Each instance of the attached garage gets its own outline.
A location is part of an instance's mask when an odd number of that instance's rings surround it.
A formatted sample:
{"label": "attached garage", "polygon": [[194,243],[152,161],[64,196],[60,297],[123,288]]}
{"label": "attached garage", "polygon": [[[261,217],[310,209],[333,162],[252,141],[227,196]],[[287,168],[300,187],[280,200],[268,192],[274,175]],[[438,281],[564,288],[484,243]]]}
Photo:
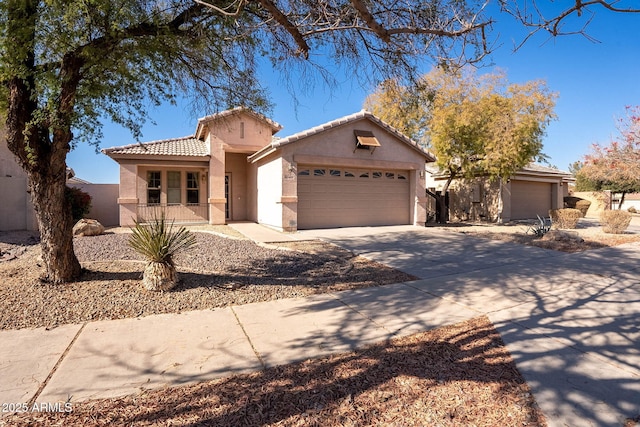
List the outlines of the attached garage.
{"label": "attached garage", "polygon": [[537,216],[544,217],[549,216],[549,210],[552,209],[552,184],[547,182],[511,180],[511,219],[516,220],[537,218]]}
{"label": "attached garage", "polygon": [[256,170],[257,222],[287,231],[302,229],[413,224],[425,224],[428,202],[425,192],[425,163],[435,161],[432,156],[412,140],[365,110],[280,139],[275,138],[270,144],[249,157],[250,169]]}
{"label": "attached garage", "polygon": [[357,226],[396,225],[411,223],[410,212],[410,199],[409,171],[363,169],[326,166],[303,166],[298,166],[298,205],[297,220],[299,229]]}

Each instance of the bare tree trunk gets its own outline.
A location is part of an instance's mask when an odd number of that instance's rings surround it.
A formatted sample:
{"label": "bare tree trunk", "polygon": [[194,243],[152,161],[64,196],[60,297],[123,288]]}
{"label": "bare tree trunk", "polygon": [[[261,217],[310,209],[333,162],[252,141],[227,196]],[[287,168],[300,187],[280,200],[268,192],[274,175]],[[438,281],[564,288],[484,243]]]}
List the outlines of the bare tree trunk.
{"label": "bare tree trunk", "polygon": [[[71,210],[65,195],[65,178],[44,177],[31,175],[31,192],[39,228],[43,261],[46,269],[41,280],[52,283],[63,283],[72,281],[78,278],[81,272],[81,266],[74,252],[72,229],[74,225]],[[61,169],[66,170],[66,165]]]}
{"label": "bare tree trunk", "polygon": [[618,206],[618,210],[621,210],[625,199],[626,192],[623,191],[621,194],[621,197]]}
{"label": "bare tree trunk", "polygon": [[444,224],[448,223],[448,215],[449,211],[446,203],[447,197],[447,193],[451,183],[455,177],[455,172],[451,171],[449,176],[439,195],[438,196],[441,207],[440,213],[440,217],[438,218],[438,222]]}

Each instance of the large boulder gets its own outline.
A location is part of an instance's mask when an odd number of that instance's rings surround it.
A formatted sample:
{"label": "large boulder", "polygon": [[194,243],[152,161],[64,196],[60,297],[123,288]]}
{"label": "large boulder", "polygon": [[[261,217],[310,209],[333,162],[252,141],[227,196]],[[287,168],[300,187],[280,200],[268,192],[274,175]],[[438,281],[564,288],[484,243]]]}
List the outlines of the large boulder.
{"label": "large boulder", "polygon": [[74,225],[73,230],[73,236],[94,236],[99,235],[103,233],[105,229],[103,225],[96,220],[92,219],[81,219]]}

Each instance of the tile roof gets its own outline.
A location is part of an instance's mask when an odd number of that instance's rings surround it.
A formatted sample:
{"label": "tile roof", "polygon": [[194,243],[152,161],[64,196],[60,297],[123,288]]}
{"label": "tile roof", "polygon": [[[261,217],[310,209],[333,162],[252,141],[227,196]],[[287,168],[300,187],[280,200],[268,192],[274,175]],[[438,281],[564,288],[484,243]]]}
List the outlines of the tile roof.
{"label": "tile roof", "polygon": [[537,163],[531,162],[520,170],[522,172],[529,172],[549,174],[568,175],[572,174],[569,172],[563,171],[556,168],[548,167]]}
{"label": "tile roof", "polygon": [[366,118],[375,123],[418,151],[433,161],[435,158],[432,154],[426,151],[414,141],[392,126],[377,117],[367,110],[362,110],[356,113],[342,117],[326,123],[294,134],[283,138],[273,138],[272,143],[262,149],[249,158],[259,157],[260,153],[286,145],[330,129],[338,127],[351,122]]}
{"label": "tile roof", "polygon": [[209,155],[209,151],[206,143],[197,139],[193,136],[187,136],[185,137],[159,140],[103,149],[102,152],[108,155],[147,155],[184,156],[192,156],[201,157]]}
{"label": "tile roof", "polygon": [[[541,165],[534,162],[532,162],[527,165],[517,171],[516,171],[514,175],[520,174],[539,175],[555,175],[567,178],[571,178],[571,173],[554,168]],[[447,177],[449,174],[434,165],[427,165],[425,169],[427,172],[437,178]]]}

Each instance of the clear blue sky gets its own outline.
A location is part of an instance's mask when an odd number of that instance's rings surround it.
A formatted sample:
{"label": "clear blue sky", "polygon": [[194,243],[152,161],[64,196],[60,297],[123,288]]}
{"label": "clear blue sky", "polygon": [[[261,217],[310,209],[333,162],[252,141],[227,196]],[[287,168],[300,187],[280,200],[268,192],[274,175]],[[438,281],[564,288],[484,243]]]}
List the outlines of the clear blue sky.
{"label": "clear blue sky", "polygon": [[[529,40],[518,52],[513,52],[514,42],[520,42],[526,33],[523,27],[506,16],[498,16],[499,21],[494,27],[493,36],[498,38],[499,46],[490,59],[490,63],[506,71],[510,82],[523,82],[536,79],[544,79],[551,90],[559,93],[556,109],[558,119],[549,126],[544,142],[544,153],[550,157],[549,163],[563,170],[587,153],[592,143],[608,143],[616,134],[615,118],[622,116],[626,105],[640,105],[640,14],[617,14],[598,10],[587,32],[600,42],[594,43],[579,35],[567,36],[551,39],[543,33]],[[356,82],[345,80],[337,87],[329,88],[318,82],[313,91],[296,90],[300,104],[296,111],[291,94],[281,88],[278,75],[267,68],[260,71],[272,95],[275,107],[271,118],[285,127],[277,135],[286,136],[351,113],[359,111],[366,96],[374,88],[361,86]],[[193,117],[186,105],[164,106],[150,112],[157,125],[147,124],[144,128],[142,142],[193,134],[198,118],[212,112],[204,110]],[[118,164],[101,153],[96,154],[93,146],[80,145],[68,155],[67,164],[74,169],[78,177],[96,183],[117,183],[119,179]],[[104,137],[100,144],[101,148],[135,143],[129,131],[105,121]],[[425,72],[429,70],[429,64],[425,60]],[[493,70],[488,64],[487,71]]]}

